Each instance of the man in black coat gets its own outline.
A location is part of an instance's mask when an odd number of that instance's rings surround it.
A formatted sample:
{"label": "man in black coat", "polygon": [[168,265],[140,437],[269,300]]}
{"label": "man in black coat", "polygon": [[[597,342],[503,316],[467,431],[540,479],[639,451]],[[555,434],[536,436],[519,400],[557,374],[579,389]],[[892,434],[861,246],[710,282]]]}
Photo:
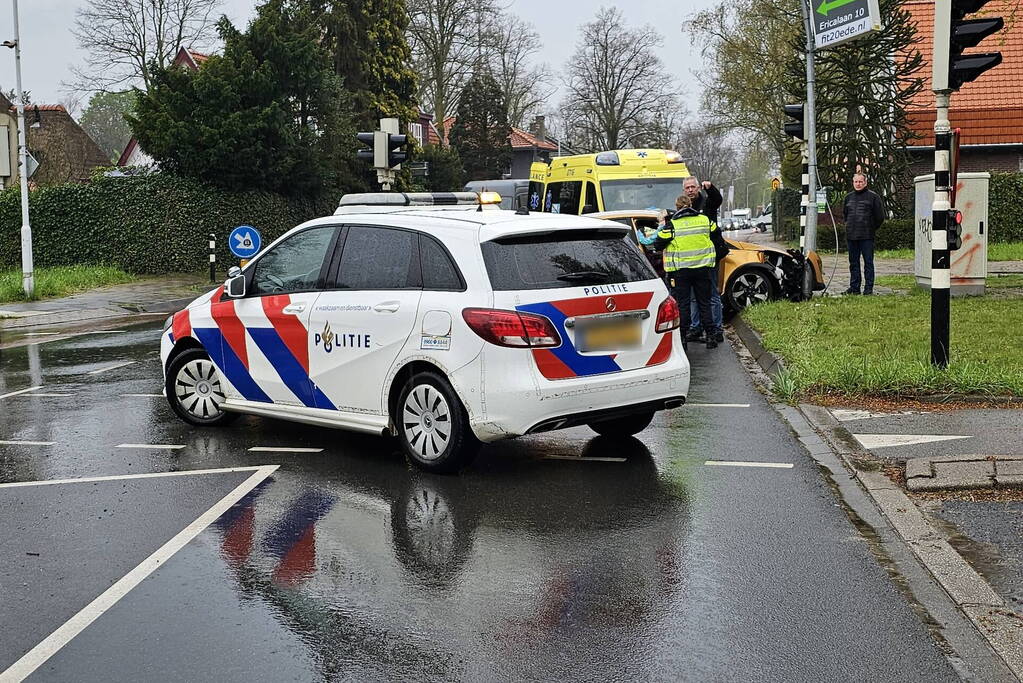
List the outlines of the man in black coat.
{"label": "man in black coat", "polygon": [[[694,210],[706,216],[712,223],[717,224],[718,218],[718,212],[723,202],[723,196],[719,189],[715,187],[711,181],[700,182],[695,176],[684,179],[683,186],[684,193],[690,200]],[[718,272],[716,264],[712,273],[711,304],[712,318],[716,328],[716,342],[724,342],[722,329],[723,317],[722,304],[718,287]],[[702,333],[700,323],[699,312],[694,298],[691,312],[690,341],[698,340]]]}
{"label": "man in black coat", "polygon": [[844,201],[843,212],[845,223],[850,269],[850,286],[844,293],[856,295],[860,294],[861,275],[859,258],[863,258],[864,282],[863,295],[872,295],[874,280],[874,240],[876,232],[886,218],[882,201],[879,195],[868,189],[866,176],[858,173],[853,178],[854,191],[848,194]]}

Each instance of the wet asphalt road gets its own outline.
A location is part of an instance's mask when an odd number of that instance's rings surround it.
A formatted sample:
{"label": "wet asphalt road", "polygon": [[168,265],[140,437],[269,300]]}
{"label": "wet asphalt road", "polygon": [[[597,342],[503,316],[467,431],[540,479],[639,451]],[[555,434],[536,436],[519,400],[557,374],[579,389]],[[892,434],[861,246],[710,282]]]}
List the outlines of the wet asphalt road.
{"label": "wet asphalt road", "polygon": [[[188,680],[248,681],[397,680],[958,680],[956,664],[873,556],[814,463],[751,384],[732,349],[693,349],[692,403],[750,404],[748,408],[693,405],[659,417],[639,438],[622,443],[596,438],[584,427],[486,447],[469,471],[458,477],[427,476],[408,469],[389,440],[245,416],[226,429],[192,429],[177,420],[159,394],[158,326],[150,325],[120,333],[92,334],[0,352],[0,395],[39,385],[37,391],[0,398],[0,441],[41,444],[0,444],[0,483],[271,465],[279,468],[38,666],[31,681]],[[4,670],[252,474],[248,471],[0,488],[0,677]],[[791,469],[706,466],[706,460],[791,462]],[[324,448],[316,454],[247,450],[252,448]]]}

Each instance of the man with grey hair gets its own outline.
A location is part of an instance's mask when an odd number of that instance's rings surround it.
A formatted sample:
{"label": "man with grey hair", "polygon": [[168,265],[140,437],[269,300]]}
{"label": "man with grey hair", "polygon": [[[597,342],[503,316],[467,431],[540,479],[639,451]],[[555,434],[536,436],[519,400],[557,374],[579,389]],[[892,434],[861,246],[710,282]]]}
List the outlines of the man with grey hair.
{"label": "man with grey hair", "polygon": [[[715,187],[711,181],[705,181],[701,184],[697,177],[691,176],[683,180],[683,192],[690,199],[693,209],[707,217],[713,224],[717,225],[718,211],[723,202],[722,193]],[[723,316],[722,305],[718,283],[718,271],[716,263],[711,273],[712,282],[710,303],[711,309],[711,315],[716,331],[716,342],[724,342],[722,328]],[[699,311],[694,297],[691,306],[691,323],[688,342],[700,339],[703,332],[701,328]]]}
{"label": "man with grey hair", "polygon": [[860,294],[861,277],[860,266],[860,257],[863,261],[863,295],[873,295],[874,275],[874,241],[876,232],[886,218],[882,201],[879,195],[867,188],[868,181],[864,173],[856,173],[853,177],[854,190],[846,196],[843,207],[850,268],[850,286],[844,293],[854,295]]}

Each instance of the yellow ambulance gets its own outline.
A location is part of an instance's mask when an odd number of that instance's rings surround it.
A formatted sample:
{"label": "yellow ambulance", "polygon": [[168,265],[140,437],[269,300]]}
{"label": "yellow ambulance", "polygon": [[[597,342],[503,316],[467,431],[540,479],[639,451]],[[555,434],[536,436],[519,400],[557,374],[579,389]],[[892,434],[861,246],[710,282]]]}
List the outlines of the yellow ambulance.
{"label": "yellow ambulance", "polygon": [[691,174],[678,152],[660,149],[627,149],[552,158],[550,163],[536,162],[531,165],[529,189],[527,200],[529,211],[571,214],[576,215],[606,211],[673,208],[675,200],[682,191],[683,180]]}

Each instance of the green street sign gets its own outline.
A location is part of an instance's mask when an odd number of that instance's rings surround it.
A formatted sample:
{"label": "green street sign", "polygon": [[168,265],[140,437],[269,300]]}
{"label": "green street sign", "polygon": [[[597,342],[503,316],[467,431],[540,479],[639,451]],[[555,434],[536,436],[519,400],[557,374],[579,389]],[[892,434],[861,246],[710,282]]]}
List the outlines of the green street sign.
{"label": "green street sign", "polygon": [[878,0],[822,0],[812,13],[811,20],[814,36],[814,42],[816,49],[830,48],[858,38],[880,29],[880,13]]}

